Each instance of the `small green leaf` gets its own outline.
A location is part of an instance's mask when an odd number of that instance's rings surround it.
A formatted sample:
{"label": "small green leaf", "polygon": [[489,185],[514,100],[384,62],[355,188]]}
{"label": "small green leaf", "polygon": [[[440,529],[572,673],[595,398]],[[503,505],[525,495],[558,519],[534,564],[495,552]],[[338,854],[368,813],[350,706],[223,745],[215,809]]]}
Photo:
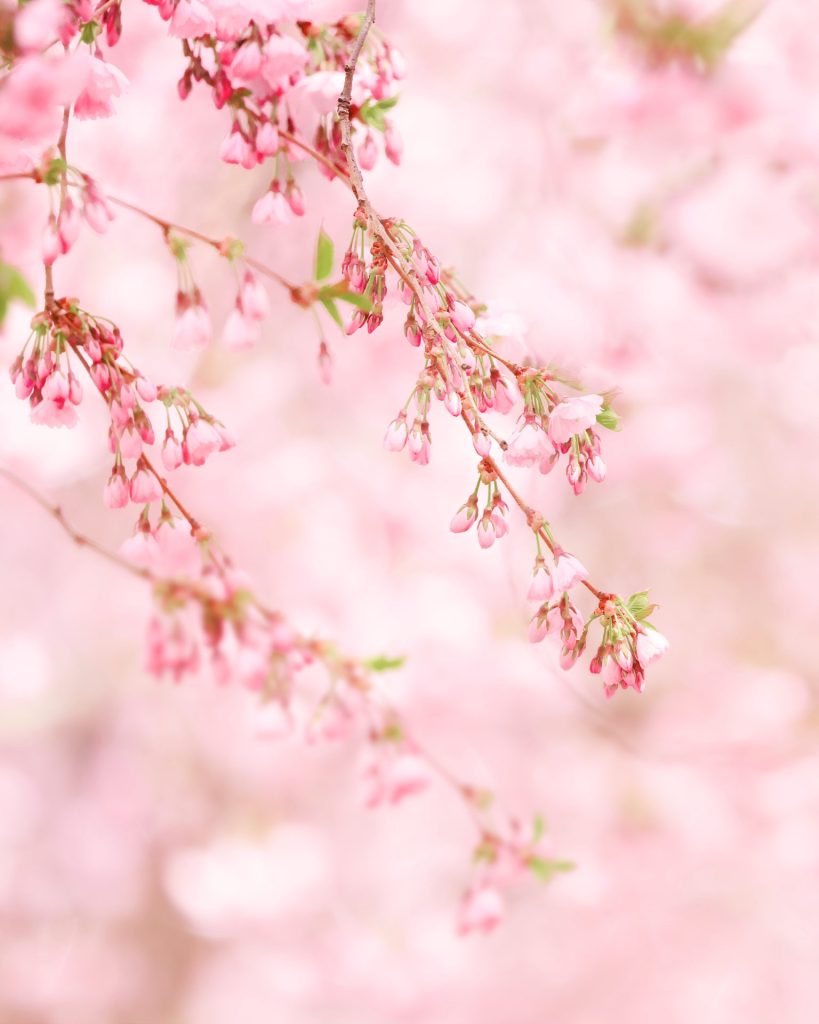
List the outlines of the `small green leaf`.
{"label": "small green leaf", "polygon": [[604,407],[602,411],[596,417],[597,422],[603,427],[610,430],[619,430],[620,422],[618,415],[609,407]]}
{"label": "small green leaf", "polygon": [[341,315],[335,302],[332,298],[327,295],[319,294],[319,300],[322,304],[328,313],[337,324],[340,329],[344,330],[344,324]]}
{"label": "small green leaf", "polygon": [[359,116],[365,123],[379,131],[384,132],[386,128],[386,121],[385,114],[397,104],[399,96],[394,96],[377,102],[367,101],[359,110]]}
{"label": "small green leaf", "polygon": [[541,814],[537,814],[533,821],[533,830],[532,843],[537,844],[542,837],[545,831],[545,822]]}
{"label": "small green leaf", "polygon": [[333,266],[334,248],[332,241],[322,228],[319,233],[316,250],[315,267],[315,278],[317,282],[325,279],[330,275]]}
{"label": "small green leaf", "polygon": [[60,158],[54,158],[49,163],[43,173],[43,182],[48,185],[52,186],[58,184],[63,174],[67,168],[66,162]]}
{"label": "small green leaf", "polygon": [[373,307],[371,300],[367,295],[348,291],[334,291],[332,295],[337,299],[355,306],[359,309],[366,312],[370,312]]}
{"label": "small green leaf", "polygon": [[656,609],[657,605],[649,603],[648,596],[648,591],[644,591],[633,594],[626,603],[629,611],[635,619],[642,620],[646,618]]}
{"label": "small green leaf", "polygon": [[531,857],[528,862],[529,869],[543,882],[549,882],[556,874],[569,872],[575,869],[575,864],[569,861],[561,860],[554,860],[538,857]]}
{"label": "small green leaf", "polygon": [[407,659],[403,656],[393,657],[382,655],[363,661],[365,667],[374,672],[383,672],[396,670],[402,667]]}
{"label": "small green leaf", "polygon": [[35,306],[35,297],[30,287],[19,271],[10,264],[0,261],[0,325],[4,322],[9,305],[12,301],[16,300],[32,308]]}
{"label": "small green leaf", "polygon": [[80,37],[82,43],[90,45],[94,43],[97,37],[102,32],[102,27],[97,21],[93,20],[83,24]]}

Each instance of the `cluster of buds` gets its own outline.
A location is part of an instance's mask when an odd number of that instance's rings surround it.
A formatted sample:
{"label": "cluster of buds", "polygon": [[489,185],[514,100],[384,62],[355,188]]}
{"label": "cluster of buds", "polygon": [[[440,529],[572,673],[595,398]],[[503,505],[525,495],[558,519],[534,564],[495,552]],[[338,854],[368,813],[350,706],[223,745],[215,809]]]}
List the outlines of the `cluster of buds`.
{"label": "cluster of buds", "polygon": [[[574,866],[570,861],[554,859],[550,854],[544,840],[543,820],[537,817],[529,828],[516,819],[510,820],[501,831],[485,831],[473,855],[473,878],[462,898],[457,923],[457,931],[463,935],[473,932],[489,933],[501,923],[506,911],[506,893],[531,874],[543,882],[549,882],[556,874],[572,870]],[[485,794],[477,792],[471,795],[478,806],[487,798]]]}
{"label": "cluster of buds", "polygon": [[[454,533],[463,533],[468,531],[477,523],[476,533],[480,547],[486,549],[492,546],[496,540],[504,537],[509,532],[508,519],[508,506],[502,497],[495,473],[490,463],[480,463],[478,479],[474,490],[465,503],[458,509],[450,523],[450,530]],[[483,511],[479,512],[479,492],[482,485],[486,487],[486,493]]]}
{"label": "cluster of buds", "polygon": [[[393,452],[408,447],[414,460],[424,465],[429,459],[429,412],[433,393],[452,416],[464,419],[480,461],[475,489],[451,519],[451,532],[464,533],[475,527],[480,547],[487,548],[509,531],[501,486],[509,487],[494,457],[493,448],[497,444],[509,466],[535,468],[546,475],[566,456],[566,476],[574,494],[581,494],[589,479],[602,482],[607,472],[601,453],[600,428],[615,430],[619,424],[607,394],[562,395],[558,387],[575,387],[551,371],[519,366],[501,357],[479,329],[483,307],[467,294],[403,221],[382,222],[395,250],[391,253],[381,236],[371,237],[368,264],[366,257],[366,218],[360,208],[354,218],[353,239],[345,258],[345,277],[350,287],[368,296],[376,281],[382,281],[390,267],[400,269],[398,291],[409,308],[404,331],[411,344],[422,349],[425,365],[405,406],[388,427],[383,445]],[[568,594],[575,585],[587,581],[588,573],[579,560],[560,549],[544,519],[515,497],[536,535],[538,551],[528,596],[539,604],[530,626],[530,640],[538,643],[549,633],[561,639],[560,665],[571,668],[585,648],[590,621],[601,616],[599,609],[586,623]],[[619,627],[609,627],[592,671],[604,671],[608,695],[621,686],[642,690],[644,662],[636,652],[638,643],[647,651],[652,640],[658,657],[666,643],[648,624],[627,630],[618,618]],[[483,418],[489,412],[510,414],[521,399],[523,407],[508,441],[499,437]],[[548,565],[540,541],[545,541],[552,556]],[[480,487],[486,486],[485,503],[479,508]],[[627,609],[626,603],[615,597],[615,607]],[[600,592],[589,584],[588,589],[599,598]]]}
{"label": "cluster of buds", "polygon": [[603,600],[598,612],[602,628],[602,640],[590,664],[590,671],[601,676],[606,696],[611,697],[620,689],[630,688],[642,693],[645,683],[645,671],[648,665],[662,656],[668,647],[667,639],[646,620],[655,607],[649,604],[647,592],[638,592],[625,602],[613,596]]}
{"label": "cluster of buds", "polygon": [[84,222],[99,234],[105,233],[113,217],[113,212],[105,196],[93,179],[82,173],[64,165],[60,159],[50,159],[44,167],[36,173],[38,179],[53,187],[63,180],[67,182],[67,191],[61,202],[51,204],[58,207],[58,211],[50,214],[43,233],[42,246],[42,258],[45,265],[50,266],[61,256],[67,254],[77,240]]}
{"label": "cluster of buds", "polygon": [[395,805],[406,797],[422,793],[430,784],[430,769],[414,741],[405,735],[400,724],[394,719],[387,722],[377,730],[371,730],[369,744],[364,757],[361,772],[364,804],[371,808],[383,805]]}
{"label": "cluster of buds", "polygon": [[[232,115],[231,130],[219,149],[222,160],[250,169],[274,157],[277,169],[269,188],[253,208],[253,220],[258,223],[284,223],[304,213],[304,198],[293,177],[291,147],[299,138],[323,157],[320,169],[329,177],[347,173],[339,125],[334,113],[351,47],[361,25],[360,16],[349,15],[332,24],[319,24],[304,20],[273,21],[255,16],[252,9],[210,7],[198,0],[157,0],[159,15],[170,24],[170,34],[182,40],[187,64],[177,86],[181,99],[188,97],[196,81],[210,88],[216,109],[229,108]],[[379,149],[376,139],[381,136],[386,157],[398,164],[403,148],[398,130],[387,115],[397,101],[395,89],[405,70],[402,56],[379,34],[372,30],[360,55],[350,113],[351,123],[359,135],[357,150],[363,168],[370,169],[377,163]],[[289,2],[287,11],[293,19],[308,13],[309,3]]]}
{"label": "cluster of buds", "polygon": [[[132,365],[123,352],[123,340],[118,328],[82,310],[73,299],[61,299],[33,318],[31,334],[10,369],[17,396],[30,402],[32,420],[41,425],[74,427],[78,419],[76,410],[84,392],[74,369],[78,364],[91,379],[108,406],[110,418],[107,441],[115,462],[103,496],[108,508],[123,508],[130,502],[144,506],[163,498],[163,483],[144,453],[157,441],[154,426],[146,408],[158,402],[164,406],[167,426],[161,457],[166,470],[172,470],[183,464],[201,466],[211,453],[230,448],[236,443],[226,428],[200,405],[187,389],[158,387]],[[178,420],[179,437],[171,421],[172,411]]]}
{"label": "cluster of buds", "polygon": [[[662,656],[668,648],[667,639],[646,620],[656,606],[648,604],[647,592],[639,592],[625,601],[614,595],[603,595],[595,612],[585,622],[568,593],[569,586],[558,596],[556,586],[552,588],[552,599],[546,598],[538,609],[530,624],[529,637],[532,642],[540,642],[548,635],[553,636],[560,644],[559,664],[565,669],[571,668],[586,648],[590,628],[596,620],[602,628],[602,638],[589,666],[590,673],[601,676],[606,697],[611,697],[620,689],[631,688],[638,692],[644,691],[646,667]],[[537,565],[529,595],[538,600],[549,591],[550,585],[543,585],[543,569]],[[574,575],[573,583],[582,582],[586,577],[581,565]],[[559,568],[554,574],[556,585]]]}

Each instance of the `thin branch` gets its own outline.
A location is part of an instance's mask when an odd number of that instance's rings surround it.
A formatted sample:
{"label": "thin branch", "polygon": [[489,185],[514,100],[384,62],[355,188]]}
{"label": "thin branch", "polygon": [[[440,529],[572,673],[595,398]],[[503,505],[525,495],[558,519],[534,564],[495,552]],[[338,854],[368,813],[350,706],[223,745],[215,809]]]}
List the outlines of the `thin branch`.
{"label": "thin branch", "polygon": [[56,521],[78,547],[90,549],[111,563],[135,576],[150,582],[157,582],[157,578],[147,569],[139,567],[77,530],[67,519],[61,507],[49,501],[25,480],[8,468],[0,465],[0,476],[4,478],[13,486],[31,499],[56,520]]}

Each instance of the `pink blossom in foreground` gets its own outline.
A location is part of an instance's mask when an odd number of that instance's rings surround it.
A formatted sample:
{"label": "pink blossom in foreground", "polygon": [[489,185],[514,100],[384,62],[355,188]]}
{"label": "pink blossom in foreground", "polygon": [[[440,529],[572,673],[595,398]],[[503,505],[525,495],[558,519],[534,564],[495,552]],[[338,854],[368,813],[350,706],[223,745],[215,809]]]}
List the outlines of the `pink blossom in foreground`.
{"label": "pink blossom in foreground", "polygon": [[115,65],[95,56],[88,56],[87,75],[85,87],[76,100],[73,112],[78,119],[92,119],[108,117],[114,113],[113,100],[123,94],[128,85],[128,79]]}
{"label": "pink blossom in foreground", "polygon": [[482,885],[467,892],[462,901],[458,915],[457,928],[458,932],[463,935],[473,932],[487,933],[495,929],[503,919],[505,911],[505,906],[503,898],[497,888],[490,885]]}
{"label": "pink blossom in foreground", "polygon": [[570,441],[573,436],[581,433],[594,425],[597,417],[603,408],[603,398],[598,395],[585,395],[563,400],[553,408],[550,414],[548,429],[551,440],[557,445]]}

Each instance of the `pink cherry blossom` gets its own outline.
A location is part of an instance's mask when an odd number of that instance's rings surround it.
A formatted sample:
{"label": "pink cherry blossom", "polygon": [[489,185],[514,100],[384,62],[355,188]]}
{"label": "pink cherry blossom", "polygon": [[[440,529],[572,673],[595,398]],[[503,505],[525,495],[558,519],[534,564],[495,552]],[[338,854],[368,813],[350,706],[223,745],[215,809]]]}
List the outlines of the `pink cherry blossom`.
{"label": "pink cherry blossom", "polygon": [[557,445],[567,442],[575,435],[583,432],[595,424],[597,415],[603,410],[603,398],[599,395],[585,395],[563,400],[550,412],[548,429],[551,440]]}

